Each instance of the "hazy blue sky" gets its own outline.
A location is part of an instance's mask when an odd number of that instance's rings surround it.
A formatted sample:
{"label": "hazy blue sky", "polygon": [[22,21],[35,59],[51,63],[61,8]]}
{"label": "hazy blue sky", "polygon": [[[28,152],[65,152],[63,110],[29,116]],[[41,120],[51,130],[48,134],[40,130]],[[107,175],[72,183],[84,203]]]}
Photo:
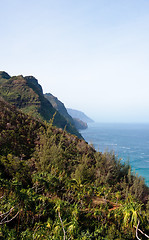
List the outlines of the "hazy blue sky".
{"label": "hazy blue sky", "polygon": [[68,107],[84,111],[89,116],[97,121],[105,122],[149,122],[149,0],[0,0],[0,27],[1,31],[0,40],[0,69],[5,71],[12,75],[32,75],[36,77],[43,88],[44,92],[49,92],[56,96]]}

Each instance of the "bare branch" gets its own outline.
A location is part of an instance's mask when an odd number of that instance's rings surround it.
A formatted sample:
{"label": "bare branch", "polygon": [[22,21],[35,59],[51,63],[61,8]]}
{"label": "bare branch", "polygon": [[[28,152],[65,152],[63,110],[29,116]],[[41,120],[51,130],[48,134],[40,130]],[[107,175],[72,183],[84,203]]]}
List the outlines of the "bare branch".
{"label": "bare branch", "polygon": [[[18,211],[15,216],[14,216],[10,219],[4,222],[1,222],[0,221],[0,225],[11,222],[12,220],[16,218],[20,211]],[[1,220],[3,221],[5,219]]]}
{"label": "bare branch", "polygon": [[66,240],[66,234],[62,220],[60,215],[60,211],[58,211],[58,215],[61,223],[64,235],[64,240]]}
{"label": "bare branch", "polygon": [[0,217],[1,217],[7,214],[9,215],[14,208],[15,207],[12,208],[8,211],[7,212],[0,215]]}
{"label": "bare branch", "polygon": [[143,232],[143,231],[138,228],[139,226],[138,224],[137,227],[135,225],[134,228],[136,228],[137,231],[138,231],[147,238],[149,239],[149,236]]}
{"label": "bare branch", "polygon": [[143,233],[143,230],[142,232],[139,228],[138,230],[139,232],[143,234],[143,235],[149,239],[149,236],[147,234]]}
{"label": "bare branch", "polygon": [[136,228],[136,237],[138,240],[142,240],[138,237],[138,229],[140,222],[139,220]]}

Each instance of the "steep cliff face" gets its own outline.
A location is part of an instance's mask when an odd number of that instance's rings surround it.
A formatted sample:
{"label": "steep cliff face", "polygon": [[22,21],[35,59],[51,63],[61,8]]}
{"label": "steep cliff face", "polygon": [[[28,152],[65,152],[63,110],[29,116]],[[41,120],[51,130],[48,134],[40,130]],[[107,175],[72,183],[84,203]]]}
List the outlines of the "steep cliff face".
{"label": "steep cliff face", "polygon": [[69,115],[65,106],[58,98],[54,96],[50,93],[47,93],[43,95],[49,100],[49,101],[56,110],[62,115],[70,122],[74,125],[74,123],[73,118]]}
{"label": "steep cliff face", "polygon": [[86,129],[88,127],[86,122],[84,122],[78,118],[74,117],[74,118],[69,114],[64,104],[59,100],[58,99],[58,98],[54,96],[50,93],[46,93],[44,96],[48,99],[54,108],[62,115],[74,126],[79,130],[84,129]]}
{"label": "steep cliff face", "polygon": [[68,122],[52,105],[44,96],[43,93],[42,88],[38,82],[37,79],[32,76],[23,77],[22,75],[10,77],[6,72],[1,71],[0,74],[0,96],[1,96],[8,102],[20,109],[25,113],[27,113],[35,117],[36,118],[48,121],[54,117],[54,119],[53,124],[58,127],[64,129],[65,127],[67,131],[79,137],[80,138],[82,138],[81,134],[77,131],[75,127]]}

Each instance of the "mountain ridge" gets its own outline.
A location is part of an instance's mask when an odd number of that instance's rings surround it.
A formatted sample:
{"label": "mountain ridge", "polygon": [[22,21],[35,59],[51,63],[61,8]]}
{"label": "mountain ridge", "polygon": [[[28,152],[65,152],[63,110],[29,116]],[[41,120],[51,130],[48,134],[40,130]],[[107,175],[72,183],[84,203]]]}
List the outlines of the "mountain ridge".
{"label": "mountain ridge", "polygon": [[64,116],[68,121],[69,122],[79,130],[86,129],[88,127],[86,123],[86,122],[83,121],[77,118],[73,118],[68,112],[64,104],[64,103],[61,102],[58,98],[54,96],[50,93],[47,93],[43,95],[50,101],[50,102],[55,109],[59,112],[60,112],[60,114]]}
{"label": "mountain ridge", "polygon": [[24,77],[22,75],[10,77],[6,72],[2,71],[0,73],[0,95],[7,101],[20,109],[24,112],[33,115],[33,116],[43,120],[50,121],[54,117],[53,124],[62,129],[66,128],[67,131],[79,137],[80,138],[82,138],[81,134],[77,131],[77,129],[60,114],[45,97],[44,97],[42,88],[37,79],[32,76],[28,76]]}
{"label": "mountain ridge", "polygon": [[68,113],[66,108],[65,107],[64,103],[61,102],[58,98],[54,96],[50,93],[45,93],[44,95],[50,102],[55,109],[69,121],[73,124],[74,124],[74,122],[72,118]]}

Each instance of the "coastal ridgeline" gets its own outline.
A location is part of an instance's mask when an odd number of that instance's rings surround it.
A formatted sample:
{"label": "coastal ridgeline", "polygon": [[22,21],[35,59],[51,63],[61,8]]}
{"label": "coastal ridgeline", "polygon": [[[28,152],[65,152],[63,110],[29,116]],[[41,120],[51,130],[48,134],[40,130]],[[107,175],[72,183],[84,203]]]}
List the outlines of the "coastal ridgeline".
{"label": "coastal ridgeline", "polygon": [[73,116],[73,118],[68,112],[68,111],[63,103],[59,100],[58,99],[58,98],[54,96],[50,93],[47,93],[43,95],[49,100],[52,105],[60,114],[66,118],[68,122],[69,122],[79,130],[86,129],[88,127],[86,122],[81,120],[80,118],[75,117],[75,113]]}
{"label": "coastal ridgeline", "polygon": [[34,117],[39,119],[48,121],[54,117],[53,124],[58,127],[64,129],[65,127],[67,131],[79,137],[80,138],[82,138],[81,134],[79,133],[73,124],[65,119],[51,104],[44,96],[41,85],[38,83],[37,79],[32,76],[23,77],[22,75],[10,77],[6,72],[1,71],[0,74],[0,96],[1,96],[8,102],[20,109],[25,113],[27,113]]}

